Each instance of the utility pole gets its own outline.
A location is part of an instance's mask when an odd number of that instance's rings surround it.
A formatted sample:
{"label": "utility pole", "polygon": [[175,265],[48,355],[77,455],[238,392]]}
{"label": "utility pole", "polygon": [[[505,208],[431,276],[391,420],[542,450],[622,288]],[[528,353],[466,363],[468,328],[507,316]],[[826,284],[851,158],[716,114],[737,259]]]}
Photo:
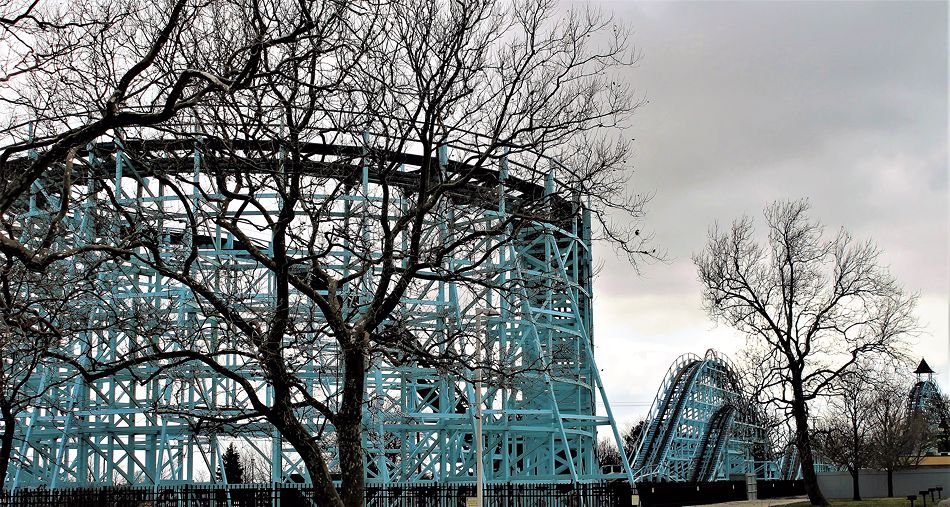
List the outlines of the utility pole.
{"label": "utility pole", "polygon": [[475,399],[475,430],[474,441],[476,448],[476,507],[484,507],[484,480],[483,447],[482,415],[482,349],[488,349],[488,335],[484,325],[484,317],[500,315],[497,311],[487,308],[480,308],[475,311],[476,319],[476,336],[480,338],[484,337],[484,344],[478,344],[476,339],[476,367],[474,383]]}

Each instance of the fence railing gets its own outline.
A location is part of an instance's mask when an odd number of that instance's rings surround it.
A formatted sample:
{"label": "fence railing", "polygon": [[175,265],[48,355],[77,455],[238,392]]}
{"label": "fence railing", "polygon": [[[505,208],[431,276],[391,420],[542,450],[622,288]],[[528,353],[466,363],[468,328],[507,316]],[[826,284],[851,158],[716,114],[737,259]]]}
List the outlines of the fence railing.
{"label": "fence railing", "polygon": [[[307,484],[275,484],[231,485],[117,486],[88,488],[20,489],[14,493],[0,492],[0,507],[322,507],[315,500],[313,488]],[[625,480],[577,484],[557,483],[490,484],[484,488],[484,507],[628,507],[634,504],[633,490]],[[475,486],[470,484],[397,485],[366,486],[366,507],[466,507],[466,500],[475,496]],[[637,483],[639,505],[650,507],[703,504],[746,499],[746,485],[744,481],[719,481],[698,483]],[[803,481],[772,481],[760,480],[757,484],[759,499],[804,494]]]}
{"label": "fence railing", "polygon": [[[11,494],[7,492],[0,493],[0,507],[304,507],[321,507],[315,500],[313,488],[306,485],[274,484],[270,485],[230,485],[120,486],[87,488],[39,489],[20,489]],[[484,507],[630,507],[631,491],[628,482],[610,482],[575,484],[500,484],[486,485],[484,493]],[[466,499],[476,496],[474,485],[439,484],[435,485],[406,485],[366,486],[366,507],[466,507]]]}
{"label": "fence railing", "polygon": [[[668,507],[688,505],[699,505],[744,500],[748,498],[748,486],[745,480],[736,481],[690,482],[645,482],[637,483],[640,505],[647,507]],[[757,499],[764,499],[804,495],[804,486],[802,481],[756,480]]]}

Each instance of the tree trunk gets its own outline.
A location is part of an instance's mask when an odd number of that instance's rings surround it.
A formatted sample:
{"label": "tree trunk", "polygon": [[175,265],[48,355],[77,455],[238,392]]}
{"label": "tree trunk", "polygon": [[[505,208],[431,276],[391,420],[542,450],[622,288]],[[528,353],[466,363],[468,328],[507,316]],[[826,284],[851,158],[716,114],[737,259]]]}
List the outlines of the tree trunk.
{"label": "tree trunk", "polygon": [[0,442],[0,482],[0,486],[6,486],[6,476],[12,452],[16,423],[15,414],[5,402],[0,408],[4,425],[4,430]]}
{"label": "tree trunk", "polygon": [[362,439],[362,412],[365,395],[366,349],[362,345],[363,337],[355,337],[354,341],[361,342],[344,351],[345,371],[345,380],[338,420],[336,426],[337,442],[339,453],[342,484],[342,498],[344,507],[364,507],[364,462]]}
{"label": "tree trunk", "polygon": [[796,447],[799,453],[805,490],[812,505],[825,506],[829,504],[820,490],[814,466],[814,458],[812,453],[807,416],[807,405],[802,401],[803,395],[799,397],[800,383],[795,389],[796,399],[793,405],[793,414],[796,424]]}
{"label": "tree trunk", "polygon": [[852,478],[853,500],[856,501],[860,501],[861,499],[860,492],[859,469],[853,468],[848,470]]}
{"label": "tree trunk", "polygon": [[318,505],[332,507],[343,507],[343,503],[333,483],[331,475],[319,447],[307,430],[294,413],[291,406],[282,404],[282,407],[276,407],[268,419],[300,456],[306,468],[314,489],[314,495]]}
{"label": "tree trunk", "polygon": [[887,473],[887,479],[888,497],[892,497],[894,496],[893,491],[893,470],[888,468]]}
{"label": "tree trunk", "polygon": [[342,498],[344,507],[364,507],[364,471],[362,441],[362,425],[360,419],[341,423],[337,428],[338,445],[340,456],[340,464],[342,479]]}
{"label": "tree trunk", "polygon": [[[272,383],[274,404],[268,418],[282,436],[298,453],[306,468],[312,484],[317,505],[331,507],[343,507],[343,502],[335,486],[320,447],[295,412],[291,388],[292,377],[288,372],[283,357],[283,346],[284,334],[290,321],[290,295],[289,272],[286,245],[286,226],[294,219],[294,206],[298,196],[291,190],[282,204],[279,221],[273,232],[272,247],[274,253],[276,302],[274,316],[267,334],[259,346],[262,365],[267,377]],[[292,168],[296,166],[299,153],[294,151],[291,160],[292,164],[284,167],[288,174],[297,174]],[[292,131],[290,137],[295,140],[297,135]]]}

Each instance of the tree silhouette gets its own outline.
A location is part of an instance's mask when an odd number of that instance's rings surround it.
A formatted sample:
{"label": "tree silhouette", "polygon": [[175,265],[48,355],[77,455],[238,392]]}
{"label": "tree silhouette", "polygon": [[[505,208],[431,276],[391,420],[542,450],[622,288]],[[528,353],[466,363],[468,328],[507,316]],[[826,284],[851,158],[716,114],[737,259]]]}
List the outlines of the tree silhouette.
{"label": "tree silhouette", "polygon": [[244,483],[244,466],[241,460],[241,457],[233,443],[228,446],[222,457],[222,465],[228,484],[240,484]]}
{"label": "tree silhouette", "polygon": [[794,443],[800,456],[805,487],[812,505],[828,505],[818,485],[812,452],[809,406],[814,400],[828,395],[837,380],[861,360],[870,356],[900,356],[904,347],[904,337],[918,329],[913,314],[917,297],[907,293],[879,262],[880,251],[871,241],[857,241],[844,229],[828,239],[820,223],[808,217],[809,205],[806,200],[775,202],[766,208],[767,241],[760,244],[749,217],[736,220],[728,230],[711,229],[707,246],[701,254],[694,256],[703,288],[704,303],[711,316],[727,323],[747,336],[750,364],[758,365],[761,373],[758,401],[775,406],[795,423]]}

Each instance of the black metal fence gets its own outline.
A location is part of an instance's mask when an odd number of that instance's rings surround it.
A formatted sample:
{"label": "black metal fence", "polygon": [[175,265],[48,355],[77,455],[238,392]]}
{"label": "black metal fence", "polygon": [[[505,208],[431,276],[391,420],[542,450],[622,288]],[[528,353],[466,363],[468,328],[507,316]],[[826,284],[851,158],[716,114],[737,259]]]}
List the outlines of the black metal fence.
{"label": "black metal fence", "polygon": [[[12,494],[0,493],[0,507],[298,507],[319,507],[312,488],[301,485],[276,484],[272,485],[235,485],[227,487],[216,485],[192,485],[149,487],[144,486],[56,489],[21,489]],[[485,507],[630,507],[631,494],[629,485],[623,481],[581,484],[505,484],[487,485],[484,492]],[[475,497],[475,486],[441,484],[437,485],[389,485],[385,487],[366,486],[366,507],[466,507],[466,498]]]}
{"label": "black metal fence", "polygon": [[[187,485],[154,487],[142,486],[54,489],[21,489],[12,494],[0,492],[0,507],[320,507],[314,497],[314,489],[305,485],[273,484],[269,485]],[[628,507],[632,505],[632,490],[626,481],[580,484],[501,484],[487,485],[484,492],[486,507]],[[706,504],[746,499],[746,487],[744,481],[717,481],[700,483],[681,483],[665,482],[637,484],[640,506],[659,507]],[[407,485],[366,486],[366,507],[465,507],[467,498],[475,497],[475,485]],[[803,481],[761,481],[757,482],[758,498],[804,495]]]}
{"label": "black metal fence", "polygon": [[742,500],[746,500],[747,493],[744,481],[717,481],[693,483],[671,482],[637,483],[640,505],[652,507],[671,507],[687,505],[698,505]]}
{"label": "black metal fence", "polygon": [[[712,482],[687,483],[675,482],[637,483],[640,505],[646,507],[673,507],[687,505],[699,505],[733,501],[746,500],[748,492],[745,481],[716,481]],[[777,480],[758,480],[756,485],[757,491],[757,498],[763,499],[805,495],[803,481]]]}
{"label": "black metal fence", "polygon": [[757,497],[762,499],[797,496],[801,496],[806,495],[803,480],[759,480],[757,483]]}

